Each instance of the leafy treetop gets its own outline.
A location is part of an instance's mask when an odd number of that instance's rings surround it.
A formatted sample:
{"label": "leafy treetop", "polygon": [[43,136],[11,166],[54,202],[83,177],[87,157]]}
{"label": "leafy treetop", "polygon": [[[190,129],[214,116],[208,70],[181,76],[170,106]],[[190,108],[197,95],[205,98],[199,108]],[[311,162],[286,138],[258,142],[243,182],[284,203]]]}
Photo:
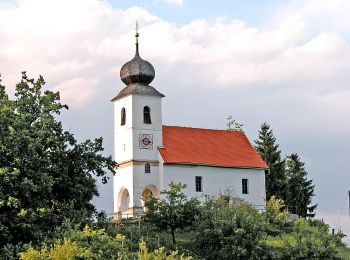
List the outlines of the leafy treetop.
{"label": "leafy treetop", "polygon": [[96,211],[91,202],[92,196],[97,196],[98,192],[94,175],[101,178],[103,182],[107,182],[107,171],[113,171],[113,162],[111,156],[103,156],[102,138],[98,138],[93,141],[87,140],[79,144],[73,134],[63,130],[62,124],[58,119],[62,109],[68,109],[68,107],[60,102],[59,92],[43,91],[45,81],[41,75],[37,80],[28,78],[24,71],[21,80],[16,86],[15,95],[15,100],[10,100],[0,81],[0,249],[7,244],[14,244],[39,241],[50,234],[49,230],[61,224],[64,219],[70,219],[74,222],[78,223],[90,217]]}

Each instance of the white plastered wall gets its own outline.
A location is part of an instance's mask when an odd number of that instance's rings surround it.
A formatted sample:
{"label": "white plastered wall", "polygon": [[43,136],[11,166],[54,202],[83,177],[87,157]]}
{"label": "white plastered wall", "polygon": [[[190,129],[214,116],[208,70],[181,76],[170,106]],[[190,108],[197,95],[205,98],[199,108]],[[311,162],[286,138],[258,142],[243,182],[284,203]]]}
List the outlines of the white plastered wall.
{"label": "white plastered wall", "polygon": [[[132,159],[133,155],[133,140],[132,135],[133,127],[132,123],[133,119],[132,106],[132,97],[131,95],[119,100],[114,102],[114,131],[115,157],[115,161],[118,163],[126,161]],[[126,114],[126,124],[121,127],[121,112],[122,108],[125,108]]]}
{"label": "white plastered wall", "polygon": [[[158,158],[158,152],[157,147],[162,145],[162,125],[161,102],[161,97],[155,96],[134,95],[134,94],[123,98],[114,102],[114,110],[115,129],[114,133],[115,145],[115,161],[118,163],[127,162],[132,160],[138,162],[135,164],[131,164],[125,167],[118,168],[113,179],[114,185],[114,212],[120,212],[120,194],[123,189],[127,187],[130,198],[129,208],[137,207],[141,207],[141,195],[145,188],[149,188],[154,193],[159,194],[159,167],[156,166]],[[151,134],[153,137],[153,145],[152,149],[140,149],[139,142],[139,134]],[[146,105],[150,108],[152,124],[144,124],[143,119],[143,109]],[[142,162],[150,161],[151,167],[151,173],[146,175],[144,165],[138,165]],[[124,107],[126,111],[126,124],[121,127],[121,111]]]}
{"label": "white plastered wall", "polygon": [[[203,166],[187,166],[183,167],[175,166],[170,166],[164,165],[163,171],[161,179],[163,180],[161,189],[169,189],[169,184],[172,182],[185,184],[188,186],[183,190],[187,197],[197,197],[201,200],[203,200],[205,195],[215,196],[224,193],[230,193],[230,194],[241,198],[250,203],[258,208],[264,208],[266,195],[265,192],[265,173],[264,169],[254,169],[232,168],[211,167]],[[202,182],[203,192],[196,192],[195,183],[195,176],[202,176]],[[248,179],[248,194],[242,194],[242,179]]]}
{"label": "white plastered wall", "polygon": [[114,208],[114,212],[120,212],[120,194],[125,187],[128,191],[130,197],[129,200],[130,201],[128,207],[129,208],[133,206],[134,197],[133,190],[133,175],[132,166],[128,167],[126,167],[118,169],[115,174],[113,178]]}
{"label": "white plastered wall", "polygon": [[145,173],[145,169],[144,166],[139,165],[141,166],[134,166],[134,170],[133,181],[134,185],[133,196],[134,199],[133,204],[134,207],[140,207],[142,206],[141,202],[141,198],[142,194],[145,189],[150,189],[155,196],[159,196],[159,167],[157,166],[152,166],[151,164],[151,172],[149,173]]}
{"label": "white plastered wall", "polygon": [[[133,119],[133,159],[138,160],[150,160],[154,161],[158,159],[157,154],[157,147],[162,145],[162,124],[161,101],[160,97],[153,96],[133,95],[132,99]],[[140,149],[139,144],[139,134],[153,134],[153,145],[152,149]],[[152,124],[143,124],[143,109],[146,105],[150,108]]]}

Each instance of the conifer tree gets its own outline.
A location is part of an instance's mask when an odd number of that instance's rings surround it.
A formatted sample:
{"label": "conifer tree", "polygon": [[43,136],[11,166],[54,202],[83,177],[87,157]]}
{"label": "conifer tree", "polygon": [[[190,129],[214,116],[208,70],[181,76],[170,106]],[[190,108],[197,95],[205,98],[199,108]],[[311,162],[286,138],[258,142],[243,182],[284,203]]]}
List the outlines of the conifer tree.
{"label": "conifer tree", "polygon": [[255,148],[261,157],[269,167],[269,174],[266,175],[266,199],[269,200],[274,195],[279,198],[285,200],[286,177],[285,176],[285,162],[281,155],[281,151],[279,150],[279,146],[276,142],[276,139],[270,126],[265,121],[262,125],[259,131],[259,136],[257,140],[255,140]]}
{"label": "conifer tree", "polygon": [[314,210],[316,209],[317,205],[311,205],[311,201],[314,194],[314,185],[312,185],[312,180],[307,180],[307,173],[304,166],[305,165],[300,159],[298,155],[294,153],[288,156],[286,160],[286,171],[287,185],[285,202],[289,207],[289,211],[300,216],[306,217],[308,215],[313,215]]}

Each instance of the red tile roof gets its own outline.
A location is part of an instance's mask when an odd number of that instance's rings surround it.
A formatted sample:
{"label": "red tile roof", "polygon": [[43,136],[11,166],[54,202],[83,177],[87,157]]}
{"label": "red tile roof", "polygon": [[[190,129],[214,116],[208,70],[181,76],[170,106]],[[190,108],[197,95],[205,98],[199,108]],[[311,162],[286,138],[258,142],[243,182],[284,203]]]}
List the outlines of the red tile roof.
{"label": "red tile roof", "polygon": [[184,127],[172,126],[163,126],[163,148],[159,148],[159,151],[165,163],[171,163],[194,164],[215,166],[232,167],[257,168],[268,168],[251,144],[243,132],[237,131],[204,129]]}

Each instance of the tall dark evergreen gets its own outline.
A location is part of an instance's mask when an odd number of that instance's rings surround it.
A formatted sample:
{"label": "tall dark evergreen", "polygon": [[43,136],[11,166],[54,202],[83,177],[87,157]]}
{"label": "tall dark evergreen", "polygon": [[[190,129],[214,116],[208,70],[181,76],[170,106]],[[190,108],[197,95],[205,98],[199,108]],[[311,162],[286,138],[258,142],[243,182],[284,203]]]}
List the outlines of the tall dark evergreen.
{"label": "tall dark evergreen", "polygon": [[284,159],[282,159],[280,150],[275,137],[271,128],[267,123],[263,123],[259,131],[259,136],[257,140],[255,140],[255,148],[259,154],[268,166],[270,170],[266,177],[266,195],[268,200],[274,195],[281,199],[285,200],[286,177],[285,174],[285,163]]}
{"label": "tall dark evergreen", "polygon": [[48,236],[55,227],[61,225],[65,219],[69,219],[74,223],[80,223],[92,216],[95,210],[91,200],[98,192],[94,175],[102,178],[103,182],[107,181],[106,173],[113,170],[113,163],[112,158],[103,156],[102,137],[92,141],[88,140],[79,144],[72,133],[63,130],[62,124],[58,119],[61,110],[68,107],[60,103],[59,93],[48,91],[43,91],[44,79],[40,76],[38,80],[29,79],[23,72],[22,79],[16,86],[15,99],[11,100],[6,93],[4,86],[0,85],[0,254],[15,244],[30,242],[34,244]]}
{"label": "tall dark evergreen", "polygon": [[312,185],[312,180],[307,180],[307,173],[305,169],[304,163],[302,162],[297,154],[292,154],[287,156],[286,163],[286,171],[287,185],[285,202],[288,206],[291,213],[297,214],[301,216],[306,217],[307,215],[312,216],[317,206],[318,205],[311,205],[312,199],[314,195],[314,185]]}

